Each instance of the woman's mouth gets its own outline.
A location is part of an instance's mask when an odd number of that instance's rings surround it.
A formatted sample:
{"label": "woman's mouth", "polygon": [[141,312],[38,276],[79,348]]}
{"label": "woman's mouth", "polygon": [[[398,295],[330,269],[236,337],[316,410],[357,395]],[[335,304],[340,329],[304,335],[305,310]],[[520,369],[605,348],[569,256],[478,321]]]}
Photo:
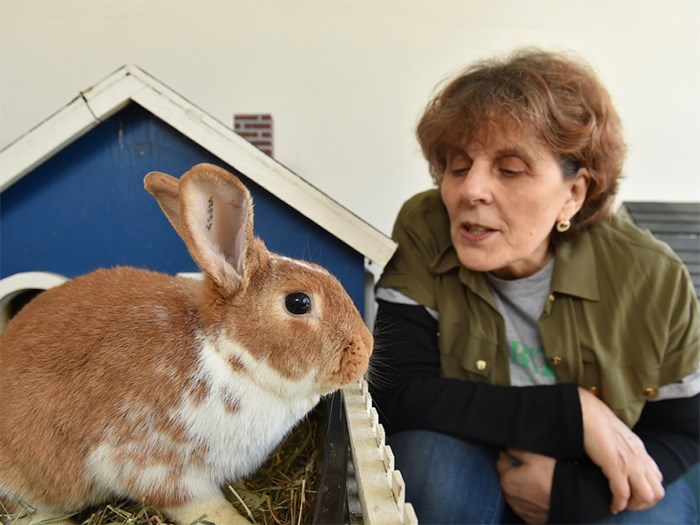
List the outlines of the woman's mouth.
{"label": "woman's mouth", "polygon": [[461,235],[465,240],[472,241],[479,241],[484,239],[488,237],[496,231],[492,229],[482,225],[474,223],[463,223],[460,227],[460,231]]}

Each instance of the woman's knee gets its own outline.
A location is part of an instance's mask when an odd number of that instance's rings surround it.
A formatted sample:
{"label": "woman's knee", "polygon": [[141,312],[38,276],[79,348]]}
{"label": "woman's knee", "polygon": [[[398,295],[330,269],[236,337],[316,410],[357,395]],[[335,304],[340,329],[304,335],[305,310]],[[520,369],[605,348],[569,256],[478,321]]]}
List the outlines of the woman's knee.
{"label": "woman's knee", "polygon": [[406,497],[414,506],[420,523],[499,523],[504,506],[497,471],[495,467],[496,453],[492,449],[448,435],[422,430],[400,432],[387,440],[394,453],[397,469],[401,471],[406,484]]}
{"label": "woman's knee", "polygon": [[403,461],[413,461],[429,465],[444,467],[443,462],[453,466],[456,462],[464,469],[486,469],[495,471],[495,465],[497,458],[497,454],[495,450],[480,444],[437,432],[422,430],[413,430],[397,433],[389,438],[388,442],[396,456],[401,455]]}

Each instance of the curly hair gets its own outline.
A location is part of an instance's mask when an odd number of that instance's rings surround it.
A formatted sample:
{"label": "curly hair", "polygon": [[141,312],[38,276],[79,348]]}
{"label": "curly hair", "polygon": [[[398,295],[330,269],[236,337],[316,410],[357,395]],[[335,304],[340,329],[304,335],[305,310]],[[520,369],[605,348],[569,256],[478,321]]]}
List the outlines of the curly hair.
{"label": "curly hair", "polygon": [[417,126],[417,137],[435,183],[440,184],[450,149],[458,148],[499,128],[503,129],[514,122],[526,133],[550,149],[561,165],[565,177],[574,177],[579,168],[586,168],[591,178],[583,207],[572,220],[571,229],[563,235],[553,231],[553,242],[560,236],[572,237],[593,223],[608,217],[611,213],[626,152],[621,121],[607,91],[587,64],[562,54],[533,49],[522,49],[504,59],[491,59],[474,64],[446,84],[428,104]]}

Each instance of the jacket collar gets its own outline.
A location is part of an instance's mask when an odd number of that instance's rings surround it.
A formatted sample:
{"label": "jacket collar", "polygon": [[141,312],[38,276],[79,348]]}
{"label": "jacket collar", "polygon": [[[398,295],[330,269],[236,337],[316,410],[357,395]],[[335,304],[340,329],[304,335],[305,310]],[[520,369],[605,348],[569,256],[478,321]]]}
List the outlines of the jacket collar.
{"label": "jacket collar", "polygon": [[595,254],[591,237],[590,230],[585,230],[574,243],[563,242],[557,249],[554,273],[552,280],[552,291],[579,297],[587,300],[596,301],[600,300]]}

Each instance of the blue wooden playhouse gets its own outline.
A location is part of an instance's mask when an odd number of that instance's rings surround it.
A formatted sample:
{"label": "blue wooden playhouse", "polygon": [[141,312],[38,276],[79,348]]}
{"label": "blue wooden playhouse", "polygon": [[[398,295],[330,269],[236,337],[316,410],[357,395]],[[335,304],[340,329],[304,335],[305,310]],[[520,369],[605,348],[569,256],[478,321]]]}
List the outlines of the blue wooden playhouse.
{"label": "blue wooden playhouse", "polygon": [[198,271],[180,238],[172,229],[153,198],[143,189],[143,176],[155,169],[178,176],[200,161],[217,164],[237,174],[252,192],[256,213],[255,230],[271,250],[291,257],[309,260],[325,266],[340,279],[362,313],[365,309],[365,261],[384,266],[396,247],[391,240],[220,123],[137,67],[125,66],[82,93],[63,108],[0,152],[0,307],[25,290],[40,289],[99,267],[130,265],[171,273]]}
{"label": "blue wooden playhouse", "polygon": [[[201,161],[219,165],[238,175],[252,193],[255,207],[255,232],[272,251],[321,264],[337,276],[370,324],[374,302],[372,288],[374,271],[387,263],[396,247],[393,241],[220,123],[137,67],[125,66],[77,96],[72,102],[0,151],[0,333],[13,313],[37,293],[101,266],[130,265],[171,273],[187,273],[199,270],[153,198],[143,189],[143,177],[150,171],[160,171],[179,176]],[[338,442],[322,455],[326,496],[316,504],[326,518],[343,508],[348,450],[351,448],[361,510],[367,521],[392,525],[417,523],[411,505],[405,501],[405,488],[400,473],[393,468],[393,457],[384,443],[384,434],[364,383],[344,389],[343,412],[336,402],[332,428]]]}

